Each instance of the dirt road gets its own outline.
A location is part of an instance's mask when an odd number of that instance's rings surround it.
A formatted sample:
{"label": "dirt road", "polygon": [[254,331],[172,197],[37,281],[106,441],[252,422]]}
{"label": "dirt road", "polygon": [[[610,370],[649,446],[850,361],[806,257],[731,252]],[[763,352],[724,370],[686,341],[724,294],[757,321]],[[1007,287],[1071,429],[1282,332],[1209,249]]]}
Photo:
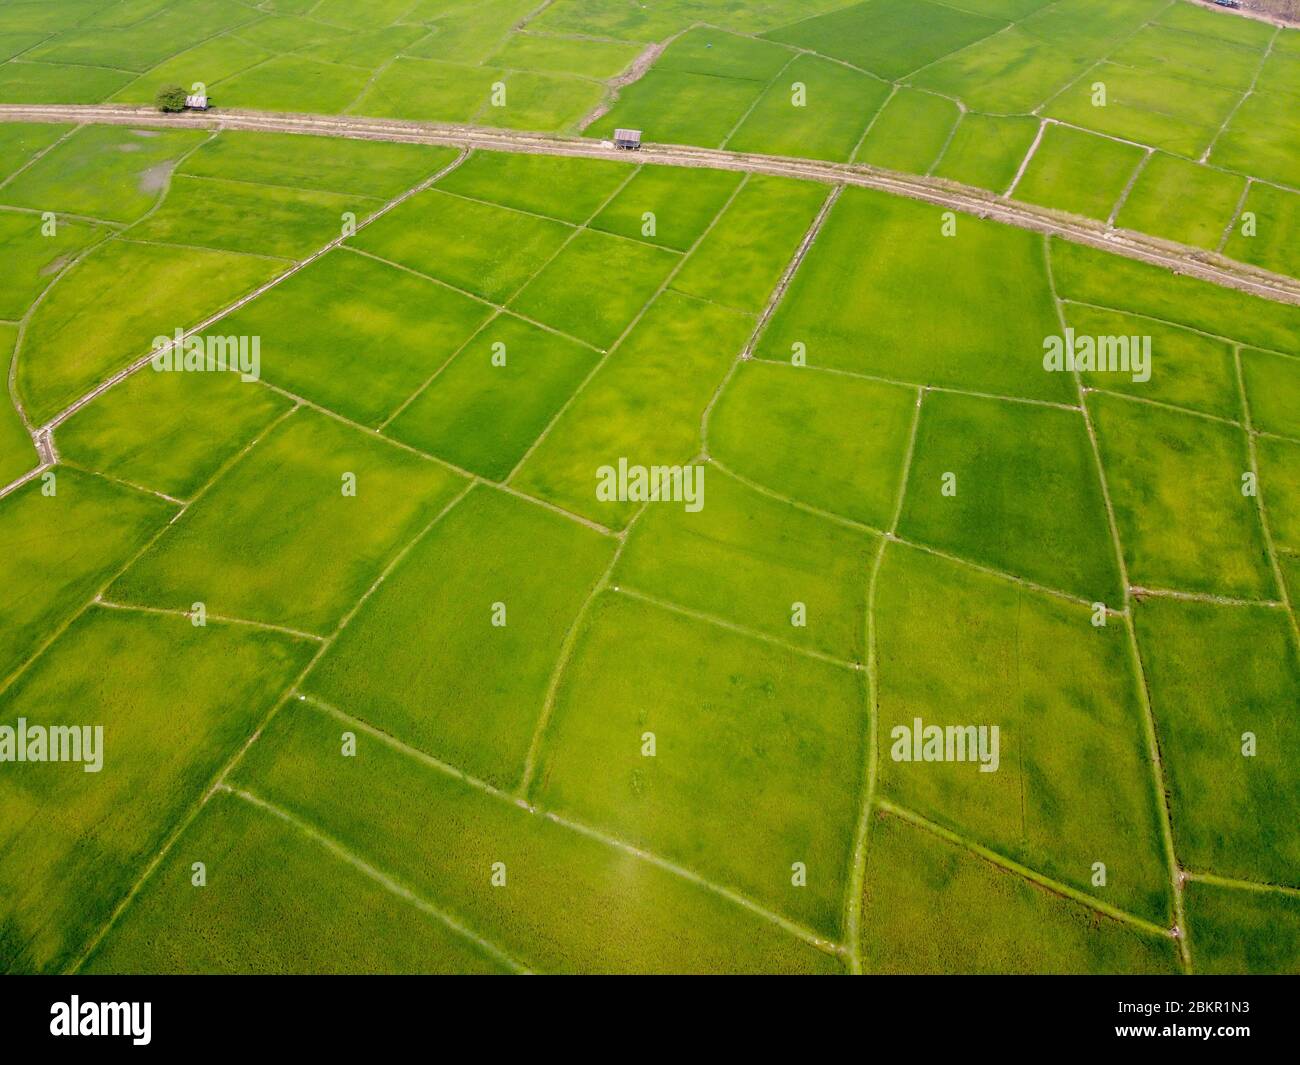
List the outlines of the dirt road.
{"label": "dirt road", "polygon": [[640,152],[616,152],[605,142],[464,125],[283,113],[217,110],[164,116],[153,109],[111,105],[0,105],[0,121],[69,122],[263,131],[441,145],[463,148],[622,160],[626,162],[701,167],[759,173],[877,189],[1022,228],[1053,235],[1275,301],[1300,306],[1300,281],[1236,262],[1210,252],[1007,199],[985,191],[935,178],[905,175],[866,166],[672,145],[647,144]]}

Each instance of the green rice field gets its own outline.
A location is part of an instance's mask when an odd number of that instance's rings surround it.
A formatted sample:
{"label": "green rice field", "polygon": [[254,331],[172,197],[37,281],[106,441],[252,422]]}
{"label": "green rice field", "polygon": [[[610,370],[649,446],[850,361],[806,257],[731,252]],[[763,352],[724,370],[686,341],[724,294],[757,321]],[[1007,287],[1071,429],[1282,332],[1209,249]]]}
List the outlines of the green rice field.
{"label": "green rice field", "polygon": [[[674,0],[648,5],[609,0],[208,0],[18,0],[0,5],[0,104],[151,104],[159,84],[203,82],[218,108],[448,122],[600,141],[631,125],[647,140],[729,152],[729,167],[617,151],[591,159],[511,141],[485,148],[183,126],[145,112],[127,123],[0,121],[0,363],[8,368],[0,428],[0,971],[11,973],[1297,974],[1300,963],[1300,301],[1192,276],[1179,262],[1300,279],[1300,32],[1179,0]],[[957,209],[844,179],[887,172],[979,194],[1003,214]],[[76,734],[75,757],[13,739],[37,726]],[[769,167],[769,155],[843,165],[843,171]]]}

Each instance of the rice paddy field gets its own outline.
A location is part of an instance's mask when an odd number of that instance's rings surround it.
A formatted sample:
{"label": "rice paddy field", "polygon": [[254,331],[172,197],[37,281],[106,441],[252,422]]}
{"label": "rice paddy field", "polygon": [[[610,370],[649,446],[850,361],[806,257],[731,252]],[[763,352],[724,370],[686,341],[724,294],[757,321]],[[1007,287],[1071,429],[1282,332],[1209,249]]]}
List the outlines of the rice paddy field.
{"label": "rice paddy field", "polygon": [[[0,971],[20,973],[1300,973],[1300,307],[1019,225],[865,187],[767,172],[545,154],[172,125],[5,121],[0,113],[0,358],[9,371],[0,422]],[[1202,258],[1300,278],[1300,32],[1169,0],[681,0],[645,5],[616,0],[14,0],[0,5],[0,103],[151,103],[159,84],[202,82],[220,108],[433,120],[603,139],[630,125],[651,141],[840,163],[987,191],[1008,208],[1123,231]],[[15,736],[100,727],[99,756],[58,761]],[[1095,339],[1094,357],[1052,364],[1053,344]]]}
{"label": "rice paddy field", "polygon": [[1295,277],[1300,271],[1300,139],[1295,118],[1300,91],[1300,29],[1225,14],[1189,0],[861,0],[667,1],[651,5],[622,0],[387,0],[362,6],[350,0],[10,0],[0,12],[0,103],[150,103],[161,85],[197,86],[224,108],[434,121],[608,138],[616,127],[639,127],[649,141],[837,161],[954,182]]}

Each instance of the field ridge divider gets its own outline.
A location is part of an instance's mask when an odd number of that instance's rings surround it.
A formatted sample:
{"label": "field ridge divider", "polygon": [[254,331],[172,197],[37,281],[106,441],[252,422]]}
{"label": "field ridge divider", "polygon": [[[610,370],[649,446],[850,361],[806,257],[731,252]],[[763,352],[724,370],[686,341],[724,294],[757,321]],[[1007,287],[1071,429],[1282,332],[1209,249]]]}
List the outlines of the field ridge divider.
{"label": "field ridge divider", "polygon": [[909,808],[879,796],[875,803],[879,809],[966,850],[980,857],[1004,871],[1018,876],[1060,897],[1070,900],[1095,912],[1159,938],[1172,939],[1169,929],[1105,902],[1076,888],[1047,876],[973,839],[952,830]]}
{"label": "field ridge divider", "polygon": [[222,783],[216,789],[237,798],[282,821],[358,870],[388,891],[444,925],[462,938],[472,943],[491,956],[517,973],[527,974],[533,971],[494,943],[428,900],[392,875],[381,870],[316,826],[288,810],[250,791]]}
{"label": "field ridge divider", "polygon": [[723,629],[747,638],[760,641],[783,649],[797,655],[822,662],[852,672],[863,671],[863,663],[840,658],[817,650],[811,647],[803,647],[762,631],[737,624],[715,614],[693,608],[664,597],[641,591],[635,588],[620,584],[611,588],[612,594],[623,595],[642,603]]}
{"label": "field ridge divider", "polygon": [[894,538],[902,514],[910,480],[926,389],[918,386],[909,438],[903,461],[895,505],[888,532],[880,536],[868,580],[865,617],[865,644],[867,684],[866,721],[867,753],[861,805],[855,831],[844,904],[844,926],[851,971],[854,975],[862,975],[861,926],[862,897],[865,886],[871,813],[876,799],[879,768],[879,717],[880,695],[878,658],[876,652],[876,606],[880,572],[889,542]]}
{"label": "field ridge divider", "polygon": [[[114,909],[105,923],[67,971],[75,974],[116,923],[182,834],[186,831],[216,791],[225,784],[226,777],[240,763],[247,752],[310,673],[351,619],[361,608],[369,597],[423,537],[444,516],[475,486],[471,480],[409,542],[390,559],[376,579],[338,623],[333,633],[321,640],[303,668],[277,698],[269,701],[269,709],[257,726],[226,762],[199,798],[174,826],[160,849],[147,864],[139,877]],[[275,427],[299,409],[295,406],[271,423]],[[202,495],[227,467],[223,467],[197,495]],[[174,522],[163,527],[141,554]],[[251,442],[237,458],[252,448]],[[176,517],[186,511],[183,507]]]}
{"label": "field ridge divider", "polygon": [[[223,319],[341,246],[353,234],[343,233],[287,269],[221,309],[207,316],[184,332],[180,339],[183,341]],[[148,365],[157,353],[152,350],[119,370],[51,418],[40,429],[51,435],[58,426],[101,394]],[[428,187],[461,164],[468,156],[468,150],[463,150],[452,162],[384,204],[356,225],[357,232]],[[160,205],[166,197],[165,193],[159,200]]]}
{"label": "field ridge divider", "polygon": [[[1164,771],[1158,731],[1147,678],[1136,630],[1129,573],[1099,442],[1087,402],[1081,373],[1076,369],[1073,373],[1083,409],[1082,416],[1094,459],[1122,589],[1123,601],[1123,622],[1127,636],[1136,692],[1140,703],[1151,771],[1151,782],[1158,813],[1171,890],[1175,925],[1172,931],[1183,970],[1188,975],[1193,971],[1183,899],[1182,878],[1174,840],[1172,809]],[[1067,327],[1064,310],[1057,291],[1049,239],[1043,238],[1042,249],[1047,279],[1059,325],[1064,331]]]}
{"label": "field ridge divider", "polygon": [[573,818],[503,790],[406,743],[369,723],[305,693],[298,693],[301,700],[345,723],[360,729],[404,756],[420,762],[506,804],[547,820],[618,851],[636,857],[700,887],[776,925],[789,934],[831,956],[844,957],[844,947],[826,937],[759,904],[735,889],[717,883],[670,859]]}
{"label": "field ridge divider", "polygon": [[1238,394],[1243,414],[1243,427],[1250,470],[1255,479],[1255,499],[1258,516],[1273,576],[1278,588],[1281,604],[1285,609],[1290,622],[1297,653],[1300,654],[1300,626],[1297,622],[1295,606],[1291,599],[1285,576],[1281,567],[1264,498],[1264,487],[1260,473],[1256,440],[1252,430],[1253,426],[1251,409],[1246,390],[1240,344],[1233,351]]}
{"label": "field ridge divider", "polygon": [[[641,322],[650,309],[670,288],[672,283],[685,264],[713,231],[749,182],[747,173],[687,250],[681,254],[658,288],[647,300],[618,337],[566,399],[504,479],[504,483],[511,483],[590,383]],[[639,165],[633,172],[633,176],[641,170]],[[605,208],[603,204],[592,217]]]}

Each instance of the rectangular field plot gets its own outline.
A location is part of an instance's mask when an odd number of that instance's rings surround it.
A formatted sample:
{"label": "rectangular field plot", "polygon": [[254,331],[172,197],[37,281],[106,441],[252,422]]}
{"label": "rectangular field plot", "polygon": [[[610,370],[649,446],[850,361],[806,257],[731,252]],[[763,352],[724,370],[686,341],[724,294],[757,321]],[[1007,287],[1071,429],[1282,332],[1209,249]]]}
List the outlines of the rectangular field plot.
{"label": "rectangular field plot", "polygon": [[[0,410],[0,484],[8,484],[37,465],[38,456],[33,439],[15,407],[10,405]],[[17,325],[0,324],[0,364],[7,377],[18,335]]]}
{"label": "rectangular field plot", "polygon": [[555,221],[430,189],[407,201],[353,237],[351,245],[498,303],[511,298],[561,247],[572,232],[571,228]]}
{"label": "rectangular field plot", "polygon": [[584,131],[588,137],[611,138],[616,127],[642,128],[647,142],[720,147],[750,111],[762,94],[764,86],[762,82],[692,73],[655,67],[635,82],[622,88],[613,107]]}
{"label": "rectangular field plot", "polygon": [[[414,891],[529,968],[543,971],[592,973],[615,972],[840,972],[839,960],[700,885],[614,845],[522,807],[506,794],[487,791],[427,764],[351,723],[305,705],[291,702],[274,720],[235,773],[233,782],[286,809]],[[339,757],[339,735],[344,730],[357,731],[357,756]],[[492,887],[493,863],[504,864],[505,887]]]}
{"label": "rectangular field plot", "polygon": [[939,158],[960,117],[960,111],[953,101],[933,94],[904,88],[894,94],[875,118],[854,158],[856,162],[912,173],[927,174]]}
{"label": "rectangular field plot", "polygon": [[55,495],[44,494],[44,480],[33,481],[6,498],[0,522],[0,582],[7,592],[0,602],[0,681],[7,677],[65,622],[175,514],[175,508],[163,501],[73,469],[61,468],[54,471]]}
{"label": "rectangular field plot", "polygon": [[111,239],[61,275],[31,318],[19,351],[17,385],[33,420],[42,423],[123,367],[152,351],[156,337],[173,335],[175,329],[189,327],[261,285],[284,268],[279,261],[229,252],[189,248],[181,255],[169,247]]}
{"label": "rectangular field plot", "polygon": [[1187,885],[1185,897],[1191,953],[1197,972],[1211,974],[1269,973],[1300,974],[1300,897],[1277,892],[1240,889],[1193,881]]}
{"label": "rectangular field plot", "polygon": [[0,181],[6,180],[18,170],[29,163],[39,153],[48,149],[73,130],[73,126],[65,124],[43,123],[0,123]]}
{"label": "rectangular field plot", "polygon": [[409,744],[500,787],[514,787],[519,782],[564,637],[613,554],[615,542],[571,520],[494,489],[479,486],[451,510],[407,556],[354,619],[303,684],[303,689]]}
{"label": "rectangular field plot", "polygon": [[641,52],[637,45],[607,41],[570,39],[513,33],[500,50],[488,59],[489,64],[508,69],[569,73],[602,80],[614,77],[629,66]]}
{"label": "rectangular field plot", "polygon": [[1163,600],[1141,602],[1134,616],[1168,785],[1176,851],[1182,867],[1192,871],[1300,887],[1300,842],[1294,830],[1300,813],[1300,795],[1295,786],[1300,760],[1300,663],[1283,610]]}
{"label": "rectangular field plot", "polygon": [[173,177],[167,197],[158,210],[131,230],[131,239],[299,259],[320,248],[341,233],[344,215],[350,212],[361,222],[381,205],[378,200],[327,193],[261,186],[242,182],[178,176]]}
{"label": "rectangular field plot", "polygon": [[1260,183],[1253,183],[1242,205],[1242,220],[1248,211],[1253,217],[1253,236],[1244,236],[1241,219],[1234,226],[1223,250],[1226,255],[1265,269],[1295,277],[1300,275],[1300,194]]}
{"label": "rectangular field plot", "polygon": [[[878,580],[876,614],[878,649],[880,794],[1023,864],[1105,902],[1163,925],[1170,923],[1170,893],[1154,785],[1128,637],[1119,618],[1100,628],[1092,624],[1092,611],[908,547],[888,545]],[[966,752],[954,743],[950,757],[946,731],[936,761],[921,743],[930,727],[961,729]],[[1092,884],[1094,862],[1104,862],[1108,881],[1103,888]],[[987,728],[982,759],[972,729]],[[995,761],[992,727],[999,728]]]}
{"label": "rectangular field plot", "polygon": [[[248,452],[109,590],[108,599],[189,610],[194,602],[203,602],[209,612],[320,632],[330,631],[378,577],[385,563],[451,500],[464,479],[435,464],[313,411],[301,409]],[[354,482],[355,495],[344,494]]]}
{"label": "rectangular field plot", "polygon": [[63,458],[87,468],[182,499],[189,498],[249,441],[291,406],[291,401],[253,382],[242,382],[235,373],[158,372],[148,365],[78,411],[57,429],[58,447]]}
{"label": "rectangular field plot", "polygon": [[22,717],[35,726],[102,726],[101,771],[87,772],[75,762],[27,762],[9,767],[0,779],[0,878],[6,901],[5,933],[0,939],[0,969],[11,971],[59,971],[74,961],[109,917],[182,816],[197,801],[219,770],[247,739],[309,658],[310,644],[279,634],[211,622],[196,628],[187,619],[95,608],[76,622],[27,673],[0,697],[0,719],[11,727]]}
{"label": "rectangular field plot", "polygon": [[5,264],[6,278],[4,287],[0,291],[0,319],[18,321],[25,315],[32,302],[53,282],[55,276],[84,248],[106,233],[105,228],[66,219],[56,219],[54,233],[49,233],[45,218],[34,212],[0,211],[0,254]]}
{"label": "rectangular field plot", "polygon": [[14,60],[0,65],[0,99],[13,104],[88,104],[101,102],[134,79],[132,73],[95,67],[32,62]]}
{"label": "rectangular field plot", "polygon": [[1261,494],[1266,510],[1266,516],[1272,536],[1277,546],[1284,550],[1300,552],[1300,442],[1261,436],[1256,442]]}
{"label": "rectangular field plot", "polygon": [[715,170],[649,166],[641,168],[592,221],[592,228],[682,251],[690,249],[733,195],[743,178],[739,173]]}
{"label": "rectangular field plot", "polygon": [[113,94],[111,101],[143,105],[153,104],[159,89],[169,85],[189,86],[197,82],[211,85],[272,58],[271,52],[233,36],[220,36],[168,58]]}
{"label": "rectangular field plot", "polygon": [[1149,380],[1134,380],[1143,373],[1101,369],[1080,371],[1085,387],[1155,400],[1237,421],[1241,415],[1232,346],[1226,342],[1147,318],[1065,302],[1062,309],[1067,322],[1079,338],[1090,337],[1103,344],[1106,338],[1127,338],[1130,354],[1150,337]]}
{"label": "rectangular field plot", "polygon": [[811,514],[750,488],[709,465],[704,505],[696,514],[674,507],[650,507],[638,522],[611,578],[615,586],[652,595],[801,646],[857,663],[865,660],[865,607],[868,575],[877,539],[872,535]]}
{"label": "rectangular field plot", "polygon": [[1208,249],[1216,248],[1233,216],[1245,186],[1245,178],[1157,151],[1140,173],[1116,219],[1117,225],[1171,240]]}
{"label": "rectangular field plot", "polygon": [[909,84],[962,99],[970,108],[1000,116],[1033,111],[1085,71],[1097,56],[1076,41],[1050,42],[1014,26],[937,60],[908,78]]}
{"label": "rectangular field plot", "polygon": [[1253,427],[1257,430],[1300,438],[1300,360],[1262,351],[1244,350],[1241,355],[1244,386],[1251,413]]}
{"label": "rectangular field plot", "polygon": [[[610,591],[596,601],[577,640],[558,693],[532,795],[545,805],[674,860],[834,939],[839,933],[865,761],[865,683],[861,672],[806,657]],[[799,861],[807,867],[807,887],[792,887],[792,867]]]}
{"label": "rectangular field plot", "polygon": [[[1043,111],[1047,116],[1088,129],[1148,145],[1191,158],[1200,158],[1240,98],[1240,92],[1172,75],[1133,69],[1112,63],[1102,63],[1052,101]],[[1104,84],[1107,99],[1104,107],[1093,104],[1093,84]]]}
{"label": "rectangular field plot", "polygon": [[337,114],[345,110],[368,87],[370,74],[366,70],[329,63],[323,63],[299,56],[280,56],[209,86],[211,97],[225,107],[309,113]]}
{"label": "rectangular field plot", "polygon": [[385,429],[385,433],[496,482],[506,478],[599,360],[599,354],[591,348],[505,313],[492,319]]}
{"label": "rectangular field plot", "polygon": [[1233,426],[1100,393],[1088,397],[1131,581],[1138,586],[1267,599],[1279,594],[1268,561],[1255,499],[1243,493],[1243,472],[1250,470],[1244,434]]}
{"label": "rectangular field plot", "polygon": [[1247,95],[1216,143],[1209,159],[1211,164],[1253,175],[1294,187],[1300,167],[1300,140],[1295,131],[1296,96],[1290,93],[1258,91]]}
{"label": "rectangular field plot", "polygon": [[[1252,85],[1268,44],[1268,36],[1251,44],[1238,43],[1213,31],[1208,33],[1190,32],[1164,24],[1151,24],[1140,30],[1107,57],[1112,62],[1150,74],[1166,74],[1201,82],[1211,87],[1224,88],[1244,93]],[[1230,21],[1222,18],[1218,22]]]}
{"label": "rectangular field plot", "polygon": [[1169,270],[1053,238],[1049,244],[1055,287],[1060,297],[1148,316],[1266,349],[1300,355],[1300,308],[1252,296],[1186,276],[1176,275]]}
{"label": "rectangular field plot", "polygon": [[[511,302],[510,308],[602,349],[611,348],[660,288],[681,259],[678,254],[662,248],[589,230],[581,230]],[[599,301],[591,300],[592,292],[601,292]]]}
{"label": "rectangular field plot", "polygon": [[769,176],[751,175],[727,209],[672,279],[672,289],[739,310],[757,313],[763,309],[829,193],[823,185]]}
{"label": "rectangular field plot", "polygon": [[[896,816],[878,812],[872,819],[863,905],[863,960],[867,972],[887,974],[1097,974],[1172,973],[1177,970],[1173,940],[1133,929],[1021,877]],[[981,915],[977,924],[970,921],[971,914]]]}
{"label": "rectangular field plot", "polygon": [[966,216],[957,219],[955,236],[944,236],[941,209],[869,190],[848,189],[840,198],[793,281],[758,348],[759,355],[787,362],[796,343],[804,346],[808,365],[856,371],[919,384],[934,384],[1002,394],[1074,402],[1077,390],[1068,375],[1042,371],[1043,338],[1059,332],[1048,281],[1041,236]]}
{"label": "rectangular field plot", "polygon": [[493,312],[490,306],[438,283],[342,248],[333,251],[210,328],[209,334],[259,337],[262,379],[367,425],[378,425],[455,353]]}
{"label": "rectangular field plot", "polygon": [[850,160],[871,118],[889,96],[889,84],[818,56],[800,55],[771,83],[753,109],[725,143],[725,147],[732,151],[846,161]]}
{"label": "rectangular field plot", "polygon": [[1014,193],[1016,199],[1106,221],[1145,155],[1141,148],[1050,122]]}
{"label": "rectangular field plot", "polygon": [[700,450],[701,414],[743,347],[754,322],[746,315],[670,292],[659,296],[635,329],[596,374],[523,463],[512,481],[516,486],[615,529],[624,527],[640,505],[634,501],[598,499],[596,489],[602,467],[616,468],[622,458],[631,466],[679,465],[690,461]]}
{"label": "rectangular field plot", "polygon": [[107,125],[83,127],[55,146],[0,191],[0,202],[42,211],[52,211],[122,222],[134,222],[147,212],[167,188],[169,176],[181,157],[202,143],[210,134],[195,130],[150,130]]}
{"label": "rectangular field plot", "polygon": [[499,70],[400,55],[367,84],[367,73],[360,71],[360,83],[338,110],[346,107],[350,113],[372,117],[454,122],[467,122],[473,119],[488,105],[493,83],[502,79],[503,72]]}
{"label": "rectangular field plot", "polygon": [[[88,973],[198,974],[409,973],[469,974],[507,972],[511,968],[437,918],[404,898],[300,828],[237,796],[220,791],[209,801],[81,970]],[[191,864],[202,859],[207,879],[203,890],[193,887]]]}
{"label": "rectangular field plot", "polygon": [[936,176],[1000,193],[1008,189],[1015,177],[1021,163],[1034,141],[1039,125],[1037,120],[1028,116],[1004,116],[979,114],[967,111],[961,118],[944,153],[933,171]]}
{"label": "rectangular field plot", "polygon": [[[437,189],[471,199],[479,200],[577,225],[586,223],[616,191],[633,177],[635,170],[620,162],[519,153],[474,151],[469,158],[438,180]],[[519,236],[511,235],[513,243],[519,243]]]}
{"label": "rectangular field plot", "polygon": [[766,34],[769,38],[830,56],[888,78],[898,78],[1004,28],[1005,22],[923,0],[868,0],[845,8],[797,22]]}
{"label": "rectangular field plot", "polygon": [[224,131],[187,159],[178,172],[190,176],[217,178],[390,200],[451,162],[457,154],[451,148],[353,140],[334,137]]}
{"label": "rectangular field plot", "polygon": [[1122,602],[1118,565],[1107,521],[1104,497],[1082,413],[946,393],[929,393],[922,406],[907,494],[898,526],[901,535],[1086,599],[1116,605]]}
{"label": "rectangular field plot", "polygon": [[710,26],[696,26],[675,39],[656,61],[656,69],[681,71],[719,78],[734,78],[766,83],[777,75],[797,53],[781,45],[756,38],[728,33]]}
{"label": "rectangular field plot", "polygon": [[[888,527],[895,509],[916,408],[917,393],[910,388],[790,366],[757,361],[741,367],[722,394],[709,422],[709,444],[713,454],[728,468],[774,492],[813,507],[878,528]],[[855,427],[852,433],[843,433],[845,424]]]}
{"label": "rectangular field plot", "polygon": [[476,116],[476,121],[483,125],[544,132],[576,132],[577,124],[600,103],[606,88],[599,83],[583,78],[557,76],[527,71],[512,71],[504,75],[501,105],[489,106]]}

